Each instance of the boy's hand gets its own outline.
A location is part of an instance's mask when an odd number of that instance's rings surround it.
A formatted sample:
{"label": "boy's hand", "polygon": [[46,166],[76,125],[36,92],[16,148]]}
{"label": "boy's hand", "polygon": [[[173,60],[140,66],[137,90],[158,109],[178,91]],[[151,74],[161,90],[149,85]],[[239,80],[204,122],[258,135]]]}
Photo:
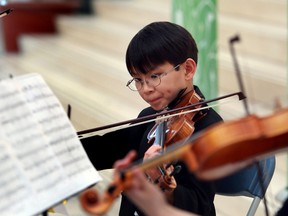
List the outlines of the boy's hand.
{"label": "boy's hand", "polygon": [[[168,191],[172,191],[176,188],[177,184],[175,178],[169,175],[174,171],[174,167],[175,166],[171,165],[168,167],[166,167],[166,164],[144,171],[149,181],[153,182],[155,184],[159,185],[159,186],[163,191],[167,190]],[[144,161],[155,156],[160,155],[160,151],[162,150],[161,146],[157,145],[152,145],[145,153],[144,157]]]}

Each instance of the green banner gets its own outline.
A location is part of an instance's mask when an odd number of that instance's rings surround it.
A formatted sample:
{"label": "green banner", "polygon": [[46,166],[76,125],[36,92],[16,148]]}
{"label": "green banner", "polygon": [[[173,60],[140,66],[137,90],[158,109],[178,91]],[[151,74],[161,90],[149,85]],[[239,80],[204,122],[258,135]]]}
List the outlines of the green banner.
{"label": "green banner", "polygon": [[217,53],[217,14],[216,16],[217,8],[217,0],[173,0],[172,5],[172,22],[176,23],[186,28],[193,36],[198,46],[199,52],[197,71],[193,81],[195,85],[199,86],[207,99],[213,98],[218,96],[218,76]]}

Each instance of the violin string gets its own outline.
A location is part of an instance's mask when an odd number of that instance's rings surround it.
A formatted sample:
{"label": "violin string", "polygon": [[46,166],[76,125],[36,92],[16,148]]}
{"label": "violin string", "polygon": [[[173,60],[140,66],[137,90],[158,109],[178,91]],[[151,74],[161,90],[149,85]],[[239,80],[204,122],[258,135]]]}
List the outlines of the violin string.
{"label": "violin string", "polygon": [[[224,100],[215,104],[207,106],[194,109],[190,110],[183,111],[172,114],[165,115],[161,116],[158,116],[157,118],[144,121],[127,125],[122,125],[115,127],[114,126],[114,130],[128,128],[152,122],[156,120],[166,120],[172,117],[173,117],[186,114],[188,113],[195,112],[211,108],[219,106],[223,104],[225,104],[233,102],[239,102],[238,100],[236,101],[230,98],[225,100]],[[86,138],[95,134],[97,132],[93,133],[93,132],[91,133],[86,135],[82,135],[78,138],[81,139]],[[101,130],[104,131],[101,133],[104,133],[105,130]]]}

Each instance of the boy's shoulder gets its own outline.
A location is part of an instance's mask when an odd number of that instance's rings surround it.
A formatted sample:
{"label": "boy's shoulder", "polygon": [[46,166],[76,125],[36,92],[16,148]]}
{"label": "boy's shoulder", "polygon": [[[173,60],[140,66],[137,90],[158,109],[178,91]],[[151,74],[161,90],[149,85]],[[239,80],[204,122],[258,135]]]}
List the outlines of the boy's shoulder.
{"label": "boy's shoulder", "polygon": [[145,108],[139,113],[138,118],[141,117],[155,114],[158,112],[151,107],[146,107],[148,108]]}

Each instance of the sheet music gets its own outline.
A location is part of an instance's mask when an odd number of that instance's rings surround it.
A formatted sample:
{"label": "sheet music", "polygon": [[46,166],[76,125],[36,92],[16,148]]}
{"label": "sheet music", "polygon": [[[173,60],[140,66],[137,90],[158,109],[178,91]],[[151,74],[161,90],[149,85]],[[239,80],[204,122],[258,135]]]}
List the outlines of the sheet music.
{"label": "sheet music", "polygon": [[1,126],[0,135],[0,170],[1,174],[0,181],[0,215],[33,215],[40,213],[67,198],[75,194],[91,185],[96,183],[102,179],[89,160],[83,148],[73,127],[60,103],[51,90],[40,75],[34,74],[31,74],[0,81],[0,122]]}

